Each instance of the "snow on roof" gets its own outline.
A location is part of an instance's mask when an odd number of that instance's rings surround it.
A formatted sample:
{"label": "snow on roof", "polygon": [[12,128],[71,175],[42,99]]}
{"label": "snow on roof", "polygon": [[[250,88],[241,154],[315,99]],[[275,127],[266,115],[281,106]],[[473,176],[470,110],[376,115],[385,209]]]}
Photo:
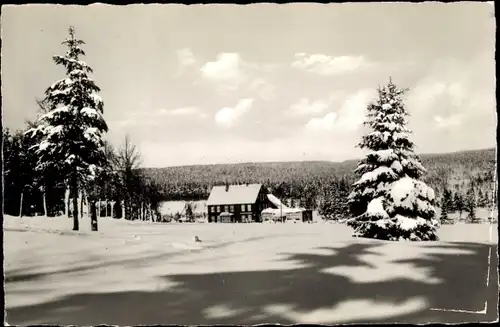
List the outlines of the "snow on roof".
{"label": "snow on roof", "polygon": [[246,184],[242,185],[230,185],[226,192],[226,186],[214,186],[211,191],[210,195],[207,201],[207,205],[223,205],[246,204],[252,204],[256,202],[259,193],[262,187],[262,184]]}
{"label": "snow on roof", "polygon": [[272,204],[279,208],[284,209],[289,209],[286,205],[281,202],[277,197],[272,194],[267,194],[267,197]]}

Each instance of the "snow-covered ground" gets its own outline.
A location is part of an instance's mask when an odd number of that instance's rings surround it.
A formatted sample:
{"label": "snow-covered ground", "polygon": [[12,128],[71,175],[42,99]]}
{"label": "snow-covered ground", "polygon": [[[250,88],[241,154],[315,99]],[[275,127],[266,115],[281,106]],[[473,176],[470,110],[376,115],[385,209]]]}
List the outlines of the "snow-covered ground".
{"label": "snow-covered ground", "polygon": [[[456,301],[464,285],[474,285],[461,304],[466,305],[480,295],[475,280],[484,281],[487,261],[487,247],[498,242],[496,225],[483,224],[443,226],[439,232],[440,242],[398,243],[352,238],[351,228],[340,224],[171,224],[135,222],[100,218],[99,232],[90,232],[90,221],[81,219],[81,232],[73,232],[71,218],[21,218],[6,216],[4,220],[4,261],[7,320],[10,324],[76,324],[95,325],[100,323],[121,325],[144,324],[253,324],[265,322],[330,324],[389,319],[435,319],[424,314],[431,306],[447,304],[445,288],[455,289],[448,301]],[[473,276],[450,276],[448,270],[461,271],[475,269]],[[448,269],[438,266],[449,260]],[[194,242],[195,235],[203,242]]]}

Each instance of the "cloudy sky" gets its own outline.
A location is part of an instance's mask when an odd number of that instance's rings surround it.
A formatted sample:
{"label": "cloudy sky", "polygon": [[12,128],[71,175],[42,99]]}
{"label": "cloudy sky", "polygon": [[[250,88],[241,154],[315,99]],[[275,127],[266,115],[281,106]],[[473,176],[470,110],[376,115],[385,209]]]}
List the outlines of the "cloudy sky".
{"label": "cloudy sky", "polygon": [[93,78],[100,87],[110,131],[106,138],[118,147],[127,133],[141,150],[144,165],[155,167],[190,164],[259,161],[320,160],[338,161],[361,157],[362,152],[354,146],[364,131],[360,124],[364,118],[366,104],[374,97],[377,86],[387,82],[390,75],[398,86],[411,89],[407,96],[410,126],[419,153],[446,152],[495,146],[496,113],[494,45],[495,32],[494,7],[489,3],[415,4],[404,3],[318,4],[190,5],[75,6],[47,5],[2,6],[2,105],[4,125],[13,129],[22,128],[26,119],[34,119],[37,114],[35,99],[43,97],[44,90],[64,74],[64,70],[53,63],[52,56],[66,51],[60,42],[66,37],[68,25],[75,25],[77,36],[86,42],[84,59],[94,70]]}

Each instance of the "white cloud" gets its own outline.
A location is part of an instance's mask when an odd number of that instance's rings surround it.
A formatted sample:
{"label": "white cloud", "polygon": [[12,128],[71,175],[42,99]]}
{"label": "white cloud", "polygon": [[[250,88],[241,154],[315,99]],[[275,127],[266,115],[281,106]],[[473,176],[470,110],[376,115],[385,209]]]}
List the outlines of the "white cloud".
{"label": "white cloud", "polygon": [[440,81],[436,81],[432,82],[422,81],[412,90],[410,92],[408,96],[408,103],[410,106],[410,108],[417,110],[421,112],[425,110],[426,111],[432,108],[434,104],[440,96],[446,92],[447,87],[446,83]]}
{"label": "white cloud", "polygon": [[275,92],[276,88],[275,86],[266,80],[262,78],[257,78],[251,83],[250,87],[250,91],[256,92],[261,99],[269,101],[270,100],[274,99],[276,96]]}
{"label": "white cloud", "polygon": [[243,62],[240,55],[237,53],[223,53],[218,54],[216,60],[204,64],[201,69],[204,78],[217,83],[225,90],[235,90],[247,79],[243,71]]}
{"label": "white cloud", "polygon": [[442,117],[474,110],[475,114],[489,114],[494,112],[495,86],[495,75],[491,73],[496,66],[490,50],[475,57],[465,65],[461,62],[450,58],[444,58],[430,63],[427,68],[429,74],[417,82],[410,90],[407,103],[414,120],[417,116],[423,121],[438,115]]}
{"label": "white cloud", "polygon": [[441,128],[448,128],[455,127],[461,125],[463,118],[464,118],[462,114],[454,114],[447,117],[443,117],[438,115],[434,117],[435,122],[438,127]]}
{"label": "white cloud", "polygon": [[342,133],[355,131],[360,127],[365,120],[366,114],[366,109],[369,102],[374,99],[376,92],[371,89],[363,89],[345,98],[339,110],[330,112],[319,118],[311,118],[305,126],[307,130],[318,132],[327,131],[333,131]]}
{"label": "white cloud", "polygon": [[196,64],[196,60],[193,54],[189,48],[183,48],[185,49],[178,50],[177,53],[178,59],[180,66],[184,67],[188,67],[193,65]]}
{"label": "white cloud", "polygon": [[256,97],[268,101],[272,100],[276,98],[276,86],[268,80],[269,75],[275,75],[278,70],[284,67],[282,64],[268,63],[257,64],[252,62],[245,61],[238,52],[220,52],[214,61],[207,62],[199,69],[204,80],[212,83],[219,93],[224,94],[230,92],[239,91],[248,93],[250,97]]}
{"label": "white cloud", "polygon": [[338,129],[345,131],[353,131],[358,129],[366,119],[366,110],[369,103],[374,100],[377,94],[375,90],[371,89],[363,89],[348,97],[346,99],[338,112],[338,122],[337,120]]}
{"label": "white cloud", "polygon": [[330,106],[328,101],[321,100],[311,101],[307,98],[301,98],[298,102],[291,105],[289,109],[289,113],[293,115],[313,115],[321,113]]}
{"label": "white cloud", "polygon": [[306,128],[314,131],[323,130],[332,130],[334,127],[335,122],[337,118],[337,113],[333,112],[329,112],[324,116],[320,118],[314,118],[310,119],[308,123],[306,124]]}
{"label": "white cloud", "polygon": [[215,118],[215,122],[220,125],[228,128],[234,125],[239,118],[250,110],[251,110],[253,103],[253,99],[247,98],[239,101],[234,108],[225,107],[221,109],[216,113]]}
{"label": "white cloud", "polygon": [[343,56],[335,57],[322,54],[312,54],[308,55],[303,53],[298,53],[294,55],[296,60],[292,63],[292,67],[325,76],[342,74],[354,71],[367,66],[369,64],[363,56]]}

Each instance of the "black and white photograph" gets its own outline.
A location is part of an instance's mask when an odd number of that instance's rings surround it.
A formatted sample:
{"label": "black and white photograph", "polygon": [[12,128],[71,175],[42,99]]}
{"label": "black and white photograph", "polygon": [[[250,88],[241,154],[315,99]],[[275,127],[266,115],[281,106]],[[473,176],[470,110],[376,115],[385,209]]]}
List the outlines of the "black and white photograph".
{"label": "black and white photograph", "polygon": [[499,321],[497,129],[495,40],[496,40],[495,2],[383,2],[208,4],[13,4],[1,6],[2,220],[3,224],[4,326],[58,325],[111,326],[158,325],[290,325],[488,323]]}

